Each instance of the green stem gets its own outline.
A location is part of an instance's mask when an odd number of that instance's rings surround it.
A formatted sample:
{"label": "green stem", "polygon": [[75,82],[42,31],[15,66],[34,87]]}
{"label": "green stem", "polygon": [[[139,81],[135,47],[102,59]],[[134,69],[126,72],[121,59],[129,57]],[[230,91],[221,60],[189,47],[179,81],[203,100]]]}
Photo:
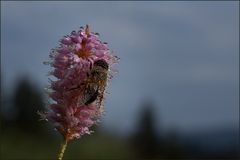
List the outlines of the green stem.
{"label": "green stem", "polygon": [[64,153],[67,146],[68,140],[65,139],[61,146],[59,155],[58,156],[58,160],[62,160],[63,158]]}

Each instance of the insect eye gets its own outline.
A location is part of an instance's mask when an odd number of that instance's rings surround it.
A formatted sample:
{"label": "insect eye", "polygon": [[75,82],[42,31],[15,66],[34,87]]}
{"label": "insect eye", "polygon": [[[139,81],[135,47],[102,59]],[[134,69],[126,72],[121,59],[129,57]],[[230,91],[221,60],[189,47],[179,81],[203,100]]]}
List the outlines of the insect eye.
{"label": "insect eye", "polygon": [[95,60],[94,65],[99,66],[107,70],[108,70],[109,66],[107,62],[105,60],[101,59],[96,61]]}

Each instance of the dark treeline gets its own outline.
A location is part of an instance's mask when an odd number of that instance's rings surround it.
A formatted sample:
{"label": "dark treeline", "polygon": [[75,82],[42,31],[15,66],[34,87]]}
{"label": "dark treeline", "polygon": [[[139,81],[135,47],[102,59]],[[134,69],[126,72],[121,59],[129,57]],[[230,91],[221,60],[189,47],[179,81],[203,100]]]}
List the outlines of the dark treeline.
{"label": "dark treeline", "polygon": [[[124,151],[123,153],[131,152],[129,159],[135,158],[136,159],[158,159],[162,158],[167,159],[199,159],[197,158],[205,159],[213,158],[215,159],[219,158],[226,159],[237,159],[238,157],[237,150],[231,150],[225,153],[213,152],[202,152],[196,147],[186,147],[184,143],[179,143],[179,136],[177,132],[172,132],[166,135],[159,134],[156,130],[156,121],[154,113],[154,104],[150,101],[146,101],[141,108],[142,110],[139,115],[138,119],[138,123],[136,129],[134,133],[126,138],[120,138],[127,145],[126,150],[132,150],[130,151]],[[27,136],[32,135],[30,136],[41,137],[41,141],[46,141],[46,145],[48,142],[44,138],[46,135],[51,136],[51,134],[49,135],[50,130],[49,126],[45,123],[39,122],[40,116],[36,113],[39,111],[44,111],[44,107],[43,96],[41,92],[27,79],[23,78],[19,82],[14,92],[14,94],[9,97],[2,97],[1,112],[1,134],[7,134],[13,131],[16,135],[19,133],[23,133]],[[117,135],[111,144],[112,145],[119,143]],[[100,133],[107,136],[109,134],[105,131]],[[8,143],[8,140],[5,140],[5,143]],[[113,146],[106,146],[109,147],[107,150]],[[116,159],[119,155],[115,155]],[[95,147],[99,144],[94,144]]]}

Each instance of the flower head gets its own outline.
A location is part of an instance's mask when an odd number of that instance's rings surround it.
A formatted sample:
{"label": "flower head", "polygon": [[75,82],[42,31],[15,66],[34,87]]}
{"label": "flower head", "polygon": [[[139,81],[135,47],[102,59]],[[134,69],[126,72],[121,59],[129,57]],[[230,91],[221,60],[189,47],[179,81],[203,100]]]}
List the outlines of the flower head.
{"label": "flower head", "polygon": [[[118,57],[113,56],[106,43],[99,40],[98,34],[91,32],[88,25],[85,27],[81,27],[79,31],[72,31],[70,35],[65,36],[59,41],[60,43],[59,47],[51,50],[50,57],[50,64],[54,69],[50,72],[56,79],[55,81],[51,80],[49,89],[50,89],[49,95],[54,102],[49,105],[49,111],[44,116],[45,119],[52,123],[55,128],[63,135],[65,139],[69,139],[78,138],[85,134],[91,134],[90,127],[97,122],[98,119],[102,112],[102,103],[98,103],[103,99],[106,83],[104,82],[112,78],[108,71],[111,71],[112,65],[118,61]],[[107,67],[101,66],[102,63],[106,63]],[[106,75],[106,79],[102,78]],[[94,71],[91,70],[95,67]]]}

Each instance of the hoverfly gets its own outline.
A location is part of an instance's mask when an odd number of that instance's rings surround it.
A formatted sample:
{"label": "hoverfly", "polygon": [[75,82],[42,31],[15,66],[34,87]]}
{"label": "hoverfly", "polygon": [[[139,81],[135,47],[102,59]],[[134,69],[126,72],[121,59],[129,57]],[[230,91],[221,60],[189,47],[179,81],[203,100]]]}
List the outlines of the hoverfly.
{"label": "hoverfly", "polygon": [[106,84],[107,84],[108,72],[109,65],[108,64],[105,60],[101,59],[100,60],[96,60],[93,65],[93,66],[90,67],[90,71],[87,74],[87,76],[85,80],[81,85],[83,87],[77,87],[69,90],[81,89],[80,88],[84,90],[79,98],[79,104],[83,104],[87,105],[93,103],[96,99],[99,106],[100,107],[102,103],[104,95]]}

